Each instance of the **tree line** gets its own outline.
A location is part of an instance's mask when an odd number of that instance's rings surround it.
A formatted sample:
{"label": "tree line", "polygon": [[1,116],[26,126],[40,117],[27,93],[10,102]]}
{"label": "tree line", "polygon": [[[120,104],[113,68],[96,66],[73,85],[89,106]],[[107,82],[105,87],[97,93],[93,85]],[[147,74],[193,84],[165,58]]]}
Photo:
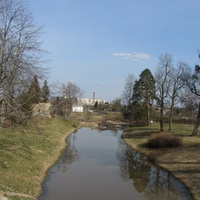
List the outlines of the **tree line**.
{"label": "tree line", "polygon": [[44,76],[45,69],[40,67],[42,61],[41,59],[45,52],[41,47],[41,43],[39,40],[39,38],[42,33],[43,27],[36,24],[33,17],[31,12],[26,6],[23,1],[11,0],[0,0],[0,123],[3,124],[6,118],[13,118],[22,120],[26,120],[27,114],[24,110],[27,105],[26,104],[34,95],[29,92],[31,79],[32,81],[36,74],[39,78],[43,78]]}
{"label": "tree line", "polygon": [[[5,118],[17,122],[21,122],[25,121],[31,117],[32,105],[41,102],[49,102],[50,90],[45,76],[47,69],[40,66],[45,62],[43,58],[46,52],[41,46],[40,38],[43,33],[43,27],[34,22],[34,18],[30,10],[22,0],[0,0],[0,127],[4,124]],[[74,97],[80,95],[81,91],[79,87],[71,83],[59,85],[59,93],[65,98],[65,103],[58,103],[68,107],[72,105]],[[40,88],[40,82],[44,80],[43,86]],[[68,102],[67,98],[72,100]]]}
{"label": "tree line", "polygon": [[[200,121],[200,106],[199,102],[200,90],[200,66],[196,65],[194,69],[184,62],[180,61],[174,66],[172,55],[166,53],[160,55],[158,59],[158,66],[156,70],[154,76],[148,68],[142,71],[140,75],[138,81],[133,74],[129,74],[125,81],[124,89],[122,95],[122,99],[125,105],[125,111],[129,118],[130,122],[135,123],[139,122],[145,125],[149,125],[153,117],[153,110],[157,109],[158,113],[159,113],[160,131],[164,131],[164,122],[167,120],[168,126],[169,131],[171,131],[173,122],[174,114],[177,109],[182,110],[189,110],[190,112],[194,112],[198,109],[196,117],[195,125],[193,130],[192,135],[197,135],[198,126]],[[167,119],[165,114],[166,109],[168,110],[168,114]]]}
{"label": "tree line", "polygon": [[[40,37],[43,33],[43,26],[39,26],[35,21],[31,12],[23,1],[19,0],[0,0],[0,125],[4,124],[4,120],[8,118],[21,121],[25,120],[31,116],[31,105],[40,102],[47,102],[49,99],[50,92],[46,79],[41,89],[38,82],[45,79],[46,69],[40,67],[44,61],[42,59],[46,51],[41,48],[41,44]],[[169,111],[169,119],[168,117],[169,130],[172,130],[172,125],[175,109],[182,108],[190,111],[191,115],[195,109],[200,108],[199,100],[200,92],[200,66],[196,65],[194,69],[184,62],[180,61],[175,65],[173,63],[172,55],[168,54],[160,54],[158,61],[158,67],[153,75],[149,69],[145,69],[140,75],[138,80],[132,75],[128,75],[125,84],[122,98],[126,106],[126,112],[129,116],[130,121],[145,121],[145,124],[149,125],[152,117],[152,107],[159,107],[159,113],[160,129],[162,132],[165,119],[164,111],[167,107]],[[54,111],[61,112],[64,117],[68,116],[70,109],[76,98],[81,96],[83,92],[76,84],[69,82],[66,84],[62,84],[59,88],[59,92],[63,99],[57,99]],[[192,134],[196,136],[200,118],[200,109],[198,109],[194,129]]]}

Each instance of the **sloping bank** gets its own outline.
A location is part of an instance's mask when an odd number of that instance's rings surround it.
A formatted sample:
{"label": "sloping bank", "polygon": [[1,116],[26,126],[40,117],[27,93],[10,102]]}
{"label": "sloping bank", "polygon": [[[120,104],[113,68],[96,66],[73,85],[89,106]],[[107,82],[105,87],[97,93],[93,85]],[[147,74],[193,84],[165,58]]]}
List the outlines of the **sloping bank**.
{"label": "sloping bank", "polygon": [[34,119],[28,126],[24,127],[18,127],[20,126],[0,130],[0,135],[0,199],[37,199],[41,191],[41,186],[46,175],[47,170],[57,161],[59,155],[66,145],[65,138],[72,132],[79,127],[75,122],[64,120],[60,118],[47,118],[49,119],[42,118],[39,119]]}
{"label": "sloping bank", "polygon": [[[154,130],[150,128],[149,129],[145,127],[137,129],[137,126],[135,129],[127,128],[124,132],[122,136],[126,143],[128,144],[136,150],[144,154],[149,156],[150,160],[156,165],[170,172],[182,182],[189,190],[193,196],[195,200],[200,200],[200,142],[200,137],[196,137],[182,136],[182,147],[173,148],[155,149],[150,149],[146,148],[144,144],[146,143],[148,137],[153,133],[158,132],[158,130]],[[182,132],[184,132],[184,127],[182,127]]]}

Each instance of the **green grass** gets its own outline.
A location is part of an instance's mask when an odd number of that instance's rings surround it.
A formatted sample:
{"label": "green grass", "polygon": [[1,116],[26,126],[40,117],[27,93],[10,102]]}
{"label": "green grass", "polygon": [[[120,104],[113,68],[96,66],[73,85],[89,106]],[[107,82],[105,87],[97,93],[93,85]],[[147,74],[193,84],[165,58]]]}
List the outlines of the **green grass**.
{"label": "green grass", "polygon": [[[156,133],[160,133],[160,128],[159,123],[155,123],[149,126],[133,127],[129,127],[126,129],[125,130],[123,134],[123,138],[131,145],[141,151],[144,151],[148,153],[148,150],[145,148],[141,148],[145,146],[148,140],[148,139],[151,135]],[[173,124],[173,131],[170,132],[174,135],[182,136],[186,136],[191,135],[194,125],[182,124]],[[168,132],[168,126],[166,123],[164,126],[164,132]],[[188,143],[191,139],[188,139],[187,137],[187,139]],[[193,138],[191,142],[193,142],[194,144]]]}
{"label": "green grass", "polygon": [[[149,126],[133,127],[131,127],[127,128],[124,133],[124,136],[127,137],[131,138],[131,137],[136,135],[138,132],[139,134],[141,133],[147,136],[152,135],[150,134],[160,132],[160,128],[159,123],[155,123]],[[182,135],[189,135],[191,134],[194,127],[194,125],[184,124],[173,124],[171,133],[172,132],[173,134]],[[164,131],[167,132],[168,132],[168,126],[166,123],[164,126]]]}
{"label": "green grass", "polygon": [[[0,194],[3,193],[9,194],[13,193],[29,195],[36,198],[40,194],[41,184],[45,176],[46,171],[55,161],[58,157],[63,147],[65,146],[64,139],[77,125],[69,121],[64,121],[63,119],[55,118],[53,119],[41,119],[32,121],[32,123],[25,127],[14,127],[6,129],[2,129],[0,133]],[[23,197],[16,197],[19,195],[13,195],[12,199],[23,199]]]}

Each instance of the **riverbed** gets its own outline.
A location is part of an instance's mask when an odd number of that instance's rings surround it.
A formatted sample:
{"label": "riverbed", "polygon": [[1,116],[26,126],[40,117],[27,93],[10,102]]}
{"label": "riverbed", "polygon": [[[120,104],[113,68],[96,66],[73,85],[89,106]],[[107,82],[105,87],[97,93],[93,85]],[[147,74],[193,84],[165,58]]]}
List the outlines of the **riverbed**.
{"label": "riverbed", "polygon": [[66,139],[67,146],[60,159],[49,171],[46,179],[43,185],[42,194],[38,200],[63,200],[67,199],[72,200],[81,200],[85,199],[90,200],[108,200],[112,199],[119,200],[123,199],[124,200],[144,200],[148,199],[152,200],[156,199],[169,200],[179,200],[188,200],[193,199],[184,185],[175,178],[168,172],[162,170],[150,164],[147,157],[135,151],[126,144],[121,138],[122,130],[101,130],[86,128],[82,128],[72,134]]}

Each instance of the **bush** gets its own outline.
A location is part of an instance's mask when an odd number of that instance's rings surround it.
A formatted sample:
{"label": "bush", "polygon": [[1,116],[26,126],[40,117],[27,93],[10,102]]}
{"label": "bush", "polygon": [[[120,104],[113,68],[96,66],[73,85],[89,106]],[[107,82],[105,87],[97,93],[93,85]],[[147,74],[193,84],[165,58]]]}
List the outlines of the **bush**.
{"label": "bush", "polygon": [[149,148],[164,148],[173,147],[177,147],[181,146],[182,142],[180,137],[174,135],[169,133],[155,133],[157,134],[153,134],[148,138],[146,146]]}

